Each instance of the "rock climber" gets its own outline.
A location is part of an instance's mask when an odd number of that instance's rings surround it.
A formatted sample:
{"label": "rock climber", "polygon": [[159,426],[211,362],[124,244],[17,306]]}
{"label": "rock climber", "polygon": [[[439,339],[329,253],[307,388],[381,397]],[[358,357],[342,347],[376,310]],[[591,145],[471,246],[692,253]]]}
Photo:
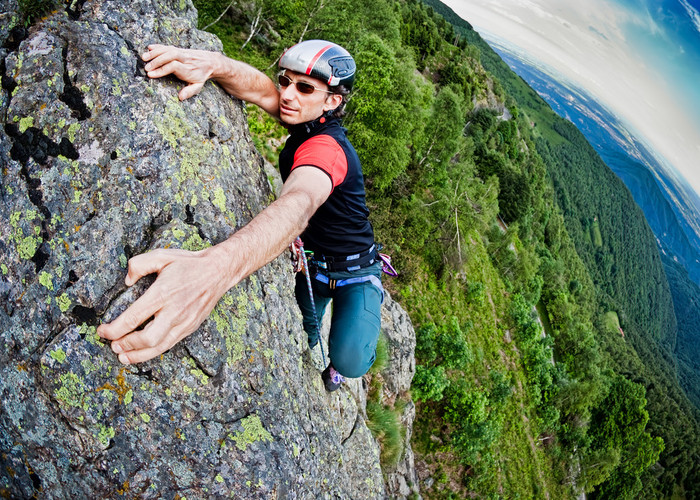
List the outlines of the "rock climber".
{"label": "rock climber", "polygon": [[[170,249],[159,249],[130,258],[125,283],[130,287],[146,274],[157,273],[157,278],[147,291],[116,319],[99,327],[97,332],[109,341],[121,364],[139,363],[160,355],[197,329],[228,290],[282,253],[300,234],[305,250],[313,252],[308,265],[314,295],[309,294],[306,277],[297,272],[295,292],[311,350],[320,340],[318,325],[329,302],[334,300],[328,346],[330,361],[321,374],[328,391],[337,390],[345,379],[359,377],[368,371],[374,361],[380,326],[380,306],[383,296],[380,278],[382,269],[369,220],[360,161],[341,124],[347,97],[354,81],[356,66],[352,56],[340,45],[320,40],[308,40],[289,48],[280,59],[276,83],[258,69],[215,52],[185,49],[161,45],[150,45],[142,57],[149,78],[160,78],[171,74],[188,84],[179,92],[180,101],[196,96],[209,79],[216,81],[229,95],[257,105],[281,122],[290,134],[279,158],[279,167],[284,182],[280,196],[245,226],[221,243],[198,252]],[[152,318],[142,330],[141,325]]]}

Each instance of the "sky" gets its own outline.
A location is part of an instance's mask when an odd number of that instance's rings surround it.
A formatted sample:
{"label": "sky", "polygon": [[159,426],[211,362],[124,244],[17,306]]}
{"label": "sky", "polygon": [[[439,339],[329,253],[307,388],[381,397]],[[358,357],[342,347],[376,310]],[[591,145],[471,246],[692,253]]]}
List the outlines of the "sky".
{"label": "sky", "polygon": [[498,42],[550,74],[554,73],[585,90],[616,115],[641,140],[672,167],[684,183],[700,195],[700,0],[441,0],[475,28],[487,42]]}

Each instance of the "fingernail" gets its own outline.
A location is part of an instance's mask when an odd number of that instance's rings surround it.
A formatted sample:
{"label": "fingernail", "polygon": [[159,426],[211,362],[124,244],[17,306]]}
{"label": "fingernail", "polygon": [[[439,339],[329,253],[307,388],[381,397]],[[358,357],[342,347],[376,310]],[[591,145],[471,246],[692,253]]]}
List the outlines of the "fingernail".
{"label": "fingernail", "polygon": [[123,354],[118,357],[118,358],[121,363],[125,365],[129,365],[130,363],[127,356],[124,354]]}
{"label": "fingernail", "polygon": [[145,70],[148,71],[152,70],[151,69],[151,65],[150,64],[146,64],[145,66]]}
{"label": "fingernail", "polygon": [[112,350],[117,354],[121,354],[123,351],[123,349],[121,345],[117,343],[112,343]]}

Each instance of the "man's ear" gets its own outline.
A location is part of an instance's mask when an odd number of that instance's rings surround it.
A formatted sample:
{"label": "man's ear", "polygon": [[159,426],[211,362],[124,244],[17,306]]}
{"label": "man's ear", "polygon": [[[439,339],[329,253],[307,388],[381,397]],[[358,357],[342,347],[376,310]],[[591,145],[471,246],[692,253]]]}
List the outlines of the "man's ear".
{"label": "man's ear", "polygon": [[324,111],[334,110],[341,105],[342,101],[342,96],[339,94],[329,94],[326,99],[324,107]]}

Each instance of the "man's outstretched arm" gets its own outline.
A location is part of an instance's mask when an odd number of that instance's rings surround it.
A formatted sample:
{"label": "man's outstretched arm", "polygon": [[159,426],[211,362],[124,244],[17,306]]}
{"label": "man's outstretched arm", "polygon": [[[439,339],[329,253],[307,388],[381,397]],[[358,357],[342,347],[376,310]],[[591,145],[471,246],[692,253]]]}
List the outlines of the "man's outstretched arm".
{"label": "man's outstretched arm", "polygon": [[199,93],[207,80],[211,79],[219,83],[226,92],[238,98],[257,105],[275,117],[279,118],[279,94],[275,85],[269,77],[255,68],[243,62],[231,59],[220,53],[200,50],[185,49],[169,46],[156,44],[147,46],[149,50],[142,55],[142,59],[147,63],[145,67],[149,78],[159,78],[171,74],[189,84],[178,93],[180,100],[184,100]]}
{"label": "man's outstretched arm", "polygon": [[[281,254],[302,231],[317,208],[326,200],[332,189],[330,178],[322,171],[314,167],[299,167],[294,169],[285,183],[280,197],[245,226],[222,243],[198,252],[181,250],[159,249],[130,258],[126,284],[130,287],[146,274],[157,273],[158,277],[145,293],[115,320],[98,328],[98,335],[112,341],[112,348],[123,364],[139,363],[156,357],[196,330],[209,315],[224,293],[243,279]],[[143,329],[139,329],[150,317],[154,318]]]}

